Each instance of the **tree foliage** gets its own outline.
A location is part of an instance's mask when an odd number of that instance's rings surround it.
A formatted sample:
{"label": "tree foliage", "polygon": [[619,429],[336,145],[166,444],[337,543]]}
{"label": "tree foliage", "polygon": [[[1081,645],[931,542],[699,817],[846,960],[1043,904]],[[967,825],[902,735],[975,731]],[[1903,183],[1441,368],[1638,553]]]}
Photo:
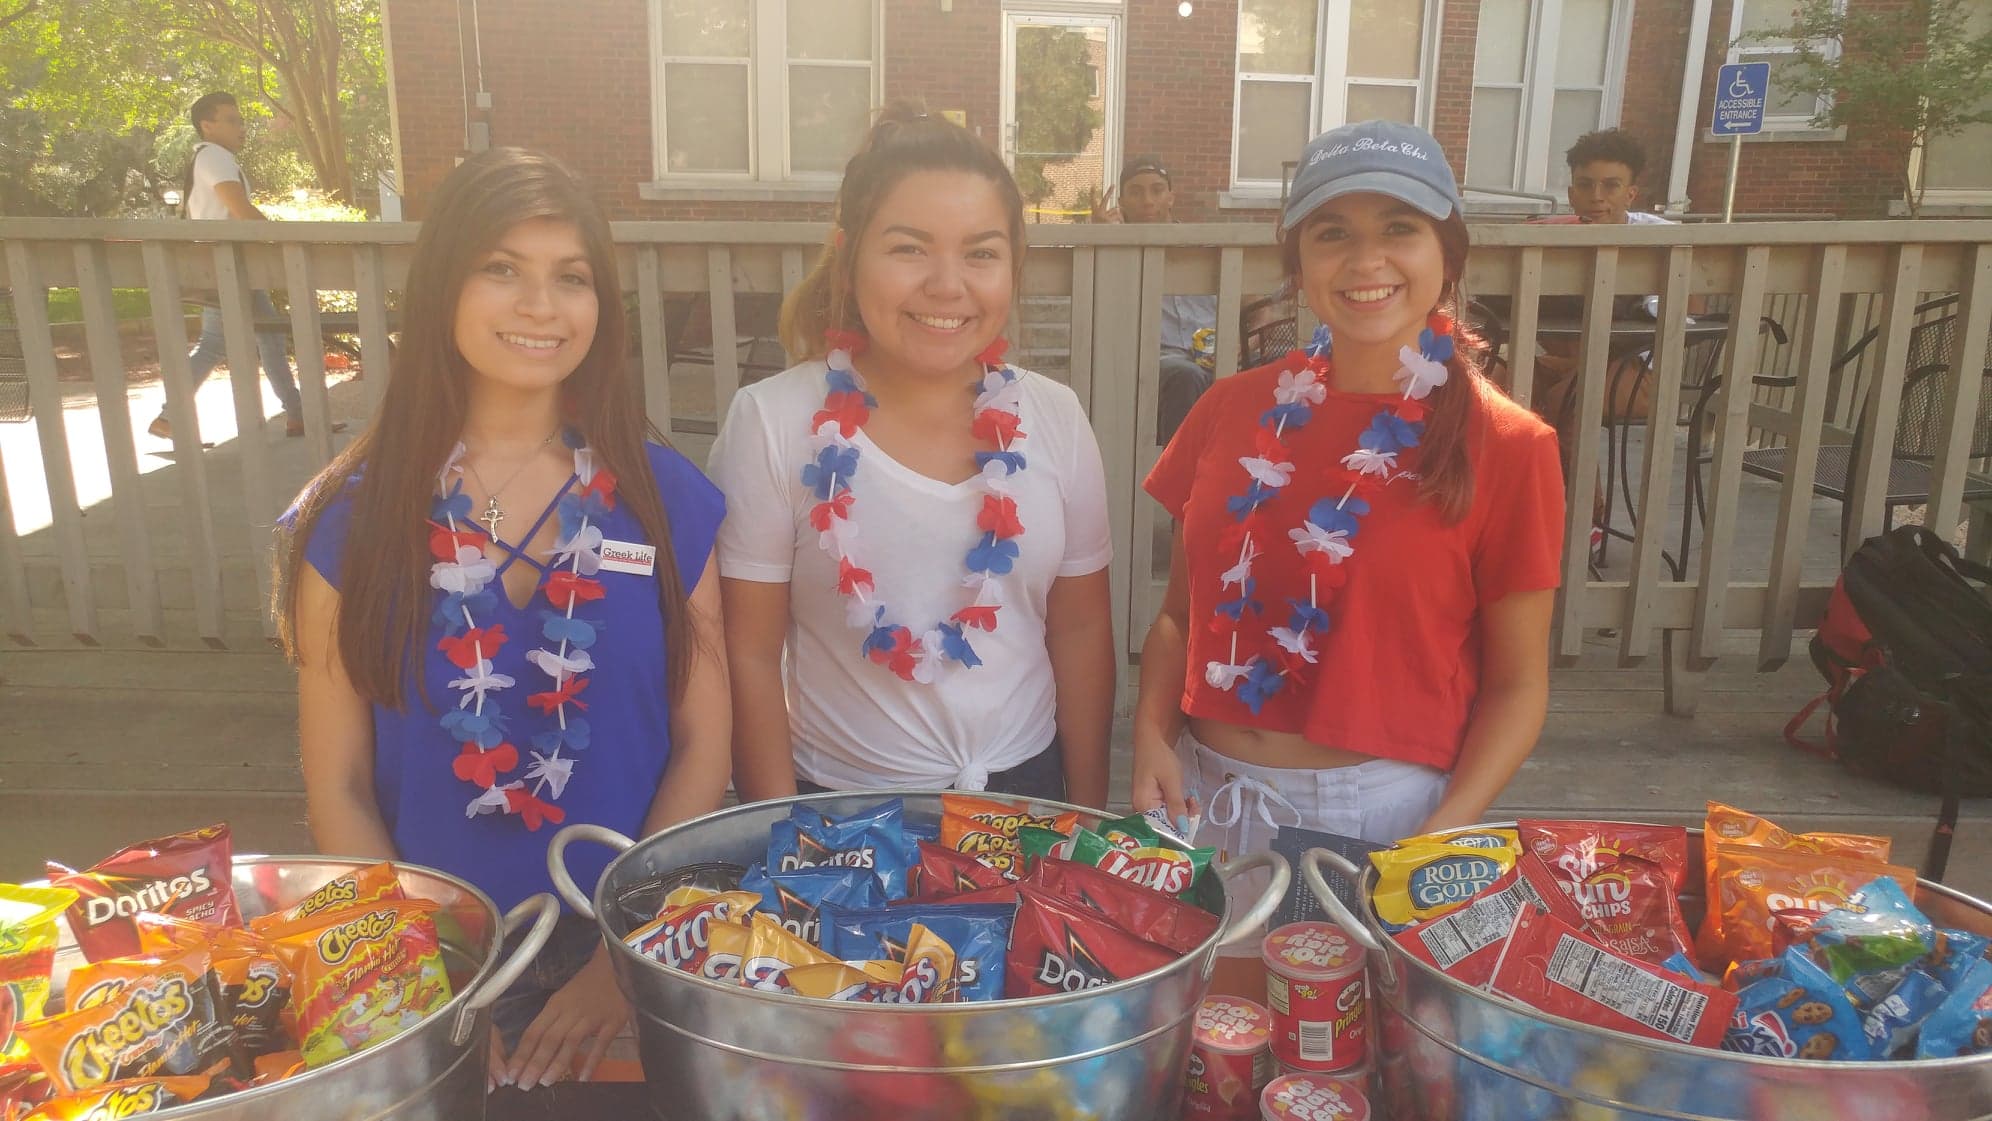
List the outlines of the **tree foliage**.
{"label": "tree foliage", "polygon": [[[1783,90],[1821,98],[1822,109],[1812,120],[1817,127],[1857,130],[1900,141],[1906,151],[1924,152],[1932,140],[1954,134],[1973,124],[1992,122],[1992,27],[1972,28],[1974,0],[1912,0],[1880,10],[1838,0],[1798,0],[1787,25],[1743,37],[1745,42],[1791,42],[1797,51],[1774,64],[1774,79]],[[1900,183],[1912,217],[1920,213],[1924,185],[1904,160]]]}
{"label": "tree foliage", "polygon": [[348,203],[361,197],[390,156],[384,57],[377,0],[0,0],[0,205],[8,213],[104,214],[161,212],[165,190],[180,185],[195,141],[186,110],[200,94],[218,89],[235,93],[252,132],[241,159],[259,194],[313,186]]}
{"label": "tree foliage", "polygon": [[1023,197],[1034,202],[1044,199],[1053,189],[1045,173],[1046,165],[1071,159],[1070,154],[1084,151],[1103,122],[1103,114],[1096,104],[1096,83],[1102,80],[1089,51],[1089,41],[1084,33],[1060,27],[1031,27],[1018,35],[1016,45],[1016,143],[1015,174]]}

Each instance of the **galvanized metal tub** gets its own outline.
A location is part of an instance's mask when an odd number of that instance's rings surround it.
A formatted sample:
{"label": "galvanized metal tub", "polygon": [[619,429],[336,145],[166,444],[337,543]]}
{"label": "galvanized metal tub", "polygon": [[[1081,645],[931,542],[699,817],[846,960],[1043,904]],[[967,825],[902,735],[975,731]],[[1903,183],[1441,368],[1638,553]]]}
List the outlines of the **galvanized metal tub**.
{"label": "galvanized metal tub", "polygon": [[[746,865],[763,857],[770,826],[799,803],[835,816],[875,805],[885,792],[817,795],[729,808],[669,829],[638,843],[596,826],[571,826],[556,836],[548,854],[555,887],[575,910],[597,916],[620,984],[636,1011],[639,1041],[654,1111],[671,1121],[874,1121],[961,1121],[976,1118],[1085,1118],[1091,1121],[1165,1121],[1178,1115],[1195,1009],[1205,995],[1218,946],[1255,934],[1284,895],[1290,874],[1284,859],[1268,852],[1220,868],[1221,877],[1263,866],[1273,872],[1266,894],[1242,914],[1227,913],[1218,930],[1192,953],[1161,969],[1110,985],[1063,995],[986,1003],[907,1006],[841,1003],[768,993],[707,980],[647,959],[625,946],[615,898],[624,888],[689,865],[720,860]],[[563,864],[564,848],[579,840],[627,850],[609,864],[590,897],[574,885]],[[938,821],[940,792],[891,793],[904,799],[908,821]],[[1104,816],[1082,807],[1038,801],[1045,812],[1078,811],[1089,824]]]}
{"label": "galvanized metal tub", "polygon": [[[501,918],[489,897],[465,881],[437,870],[396,862],[401,888],[407,896],[442,904],[436,918],[454,996],[443,1008],[398,1036],[361,1053],[274,1084],[160,1112],[161,1121],[474,1121],[484,1117],[491,1005],[535,959],[559,915],[558,901],[546,893],[534,895]],[[291,906],[329,880],[374,862],[333,857],[237,855],[231,877],[244,920]],[[58,989],[82,956],[72,944],[58,950],[55,978]],[[500,959],[505,938],[531,924],[511,956]]]}
{"label": "galvanized metal tub", "polygon": [[[1327,850],[1313,849],[1301,860],[1300,873],[1336,922],[1369,949],[1382,1058],[1378,1072],[1392,1121],[1617,1121],[1806,1121],[1842,1118],[1864,1121],[1966,1121],[1992,1117],[1992,1055],[1916,1062],[1811,1062],[1761,1057],[1648,1040],[1593,1027],[1525,1007],[1460,983],[1406,953],[1384,932],[1367,906],[1352,914],[1328,888],[1321,870],[1341,872],[1368,899],[1376,875]],[[1992,933],[1992,906],[1932,881],[1918,881],[1917,903],[1938,925]],[[1699,915],[1701,876],[1694,875],[1683,908]],[[1701,832],[1690,829],[1689,867],[1701,867]]]}

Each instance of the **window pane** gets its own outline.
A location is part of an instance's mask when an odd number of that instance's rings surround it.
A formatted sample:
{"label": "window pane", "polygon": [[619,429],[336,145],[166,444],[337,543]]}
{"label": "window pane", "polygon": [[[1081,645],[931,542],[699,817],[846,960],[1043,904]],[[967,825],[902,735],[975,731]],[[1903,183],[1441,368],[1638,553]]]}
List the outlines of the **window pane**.
{"label": "window pane", "polygon": [[1371,86],[1351,83],[1347,93],[1347,120],[1352,121],[1384,119],[1416,124],[1417,89],[1410,86]]}
{"label": "window pane", "polygon": [[1793,91],[1788,69],[1791,64],[1792,56],[1769,56],[1771,64],[1770,91],[1765,110],[1767,117],[1784,117],[1811,118],[1817,110],[1818,102],[1817,95]]}
{"label": "window pane", "polygon": [[669,169],[674,172],[749,172],[749,136],[748,67],[734,64],[671,64],[665,66],[665,111]]}
{"label": "window pane", "polygon": [[787,48],[790,59],[836,59],[869,61],[872,57],[873,0],[787,0]]}
{"label": "window pane", "polygon": [[662,53],[668,57],[702,57],[747,58],[750,53],[749,0],[660,0]]}
{"label": "window pane", "polygon": [[1314,89],[1312,82],[1261,82],[1247,81],[1240,84],[1240,125],[1238,135],[1238,179],[1281,182],[1283,162],[1296,159],[1309,138],[1309,105]]}
{"label": "window pane", "polygon": [[1474,90],[1467,160],[1467,180],[1469,184],[1509,189],[1514,186],[1521,102],[1521,90],[1478,88]]}
{"label": "window pane", "polygon": [[[1424,4],[1415,0],[1354,0],[1350,21],[1347,73],[1351,77],[1416,79],[1420,74]],[[1350,120],[1369,119],[1356,116],[1352,109]]]}
{"label": "window pane", "polygon": [[1562,87],[1579,86],[1602,87],[1605,83],[1606,60],[1610,49],[1610,30],[1613,0],[1564,0],[1561,25],[1557,38],[1557,84]]}
{"label": "window pane", "polygon": [[1974,124],[1956,133],[1939,138],[1931,144],[1925,162],[1925,183],[1929,190],[1959,190],[1992,191],[1992,135],[1992,124]]}
{"label": "window pane", "polygon": [[1238,70],[1242,72],[1311,75],[1315,73],[1317,12],[1314,0],[1242,0],[1239,18]]}
{"label": "window pane", "polygon": [[790,168],[797,172],[839,172],[862,139],[871,111],[871,68],[810,66],[791,66],[789,73]]}
{"label": "window pane", "polygon": [[1797,4],[1792,0],[1741,0],[1744,4],[1741,26],[1741,33],[1746,36],[1755,33],[1763,33],[1788,28],[1794,21],[1794,15]]}
{"label": "window pane", "polygon": [[1482,0],[1475,49],[1475,80],[1488,83],[1519,83],[1523,80],[1530,12],[1530,0]]}
{"label": "window pane", "polygon": [[1564,155],[1580,136],[1601,127],[1602,93],[1597,91],[1558,91],[1553,96],[1549,159],[1548,190],[1561,193],[1569,184],[1570,174]]}

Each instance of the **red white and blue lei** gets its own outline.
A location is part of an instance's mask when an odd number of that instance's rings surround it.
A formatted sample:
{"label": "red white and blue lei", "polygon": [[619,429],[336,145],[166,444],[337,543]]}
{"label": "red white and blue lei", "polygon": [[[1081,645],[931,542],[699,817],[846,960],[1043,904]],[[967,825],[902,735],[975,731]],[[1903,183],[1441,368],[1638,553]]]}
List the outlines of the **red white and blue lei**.
{"label": "red white and blue lei", "polygon": [[846,598],[849,625],[865,632],[858,652],[902,679],[927,685],[952,668],[972,668],[982,664],[967,635],[974,630],[994,632],[1004,600],[1003,578],[1011,573],[1021,551],[1017,540],[1023,533],[1012,481],[1026,469],[1026,435],[1021,428],[1021,385],[1016,369],[1001,363],[1001,339],[977,357],[985,371],[975,387],[972,433],[996,449],[974,453],[980,472],[973,481],[983,498],[976,525],[981,535],[965,555],[962,585],[971,592],[968,605],[916,633],[879,595],[872,573],[858,563],[855,548],[860,532],[854,516],[860,449],[853,441],[877,404],[852,362],[867,342],[862,334],[834,331],[829,336],[824,406],[811,420],[811,461],[802,468],[801,481],[815,499],[807,517],[822,549],[838,564],[837,591]]}
{"label": "red white and blue lei", "polygon": [[528,652],[525,659],[550,678],[551,688],[526,696],[526,706],[540,714],[530,735],[530,762],[521,778],[511,776],[521,761],[512,740],[511,718],[500,707],[500,698],[517,684],[513,677],[493,671],[492,659],[509,639],[502,624],[479,622],[497,607],[497,566],[484,547],[492,538],[472,527],[472,501],[463,488],[462,445],[458,443],[438,476],[439,495],[432,504],[430,585],[441,593],[433,616],[438,648],[463,674],[448,685],[463,694],[456,707],[443,713],[440,726],[462,747],[452,766],[456,776],[480,792],[465,807],[467,818],[490,813],[517,814],[531,831],[565,818],[556,804],[572,777],[577,755],[591,745],[585,702],[579,699],[595,666],[589,652],[602,621],[576,615],[578,605],[604,600],[605,590],[596,576],[601,566],[602,524],[614,506],[617,479],[570,428],[562,437],[572,452],[578,488],[557,501],[558,528],[553,556],[537,591],[549,606],[540,610],[542,646]]}
{"label": "red white and blue lei", "polygon": [[1288,680],[1319,661],[1316,644],[1333,626],[1327,607],[1347,579],[1342,566],[1355,555],[1361,521],[1371,510],[1366,496],[1396,479],[1416,477],[1400,458],[1419,446],[1424,430],[1425,398],[1449,378],[1446,364],[1454,354],[1451,319],[1435,312],[1419,335],[1419,348],[1401,347],[1402,368],[1393,376],[1402,387],[1402,400],[1379,410],[1330,478],[1330,494],[1313,501],[1300,527],[1286,531],[1286,539],[1303,559],[1309,574],[1307,598],[1289,597],[1285,623],[1266,627],[1259,651],[1241,650],[1240,636],[1248,631],[1247,614],[1263,625],[1267,614],[1251,570],[1269,541],[1278,546],[1278,532],[1259,511],[1294,480],[1295,463],[1284,439],[1310,422],[1314,408],[1324,403],[1331,370],[1332,338],[1326,326],[1317,330],[1299,369],[1281,372],[1271,408],[1260,417],[1254,454],[1237,460],[1249,479],[1246,488],[1225,503],[1234,521],[1219,541],[1226,557],[1237,550],[1237,561],[1220,575],[1221,593],[1211,625],[1218,632],[1230,631],[1229,660],[1209,660],[1203,674],[1210,687],[1234,692],[1255,717]]}

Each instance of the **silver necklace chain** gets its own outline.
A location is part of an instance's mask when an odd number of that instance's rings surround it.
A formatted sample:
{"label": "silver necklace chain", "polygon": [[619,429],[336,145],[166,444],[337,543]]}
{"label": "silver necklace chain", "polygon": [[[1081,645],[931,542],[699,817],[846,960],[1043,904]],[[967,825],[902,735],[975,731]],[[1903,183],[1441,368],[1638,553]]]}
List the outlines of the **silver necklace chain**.
{"label": "silver necklace chain", "polygon": [[488,488],[474,464],[466,457],[463,462],[480,488],[486,490],[487,504],[483,513],[475,519],[485,524],[490,535],[494,540],[498,539],[498,525],[507,518],[499,502],[499,494],[513,483],[559,433],[560,429],[556,427],[533,451],[497,488]]}

